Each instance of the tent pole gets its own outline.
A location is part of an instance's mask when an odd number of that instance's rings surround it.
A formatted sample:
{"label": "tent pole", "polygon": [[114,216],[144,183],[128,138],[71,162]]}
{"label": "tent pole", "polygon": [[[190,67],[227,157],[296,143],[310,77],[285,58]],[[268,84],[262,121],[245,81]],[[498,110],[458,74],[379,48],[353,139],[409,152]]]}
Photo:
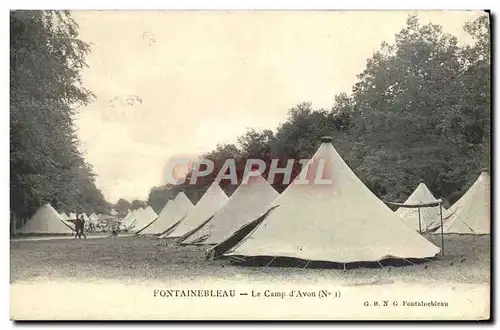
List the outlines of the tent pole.
{"label": "tent pole", "polygon": [[442,203],[439,204],[440,208],[440,212],[441,230],[441,241],[442,249],[441,247],[442,256],[444,256],[444,240],[443,223],[443,218],[442,207]]}
{"label": "tent pole", "polygon": [[308,266],[311,261],[309,259],[306,264],[303,269],[304,269]]}
{"label": "tent pole", "polygon": [[404,258],[401,258],[410,264],[412,265],[416,265],[415,264],[408,260]]}
{"label": "tent pole", "polygon": [[419,227],[419,233],[422,234],[421,219],[420,206],[418,207],[418,211]]}
{"label": "tent pole", "polygon": [[271,259],[271,261],[264,267],[268,267],[276,258],[276,256]]}

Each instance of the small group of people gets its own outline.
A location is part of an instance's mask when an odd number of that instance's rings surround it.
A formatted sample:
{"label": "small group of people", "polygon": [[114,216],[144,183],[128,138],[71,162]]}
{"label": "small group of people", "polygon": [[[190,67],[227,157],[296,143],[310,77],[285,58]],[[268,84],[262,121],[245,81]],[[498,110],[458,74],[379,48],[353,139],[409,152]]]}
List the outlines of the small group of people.
{"label": "small group of people", "polygon": [[77,214],[76,216],[76,220],[74,221],[75,227],[75,235],[74,239],[78,238],[77,237],[81,239],[82,234],[86,240],[87,238],[84,232],[85,220],[83,216],[83,214]]}

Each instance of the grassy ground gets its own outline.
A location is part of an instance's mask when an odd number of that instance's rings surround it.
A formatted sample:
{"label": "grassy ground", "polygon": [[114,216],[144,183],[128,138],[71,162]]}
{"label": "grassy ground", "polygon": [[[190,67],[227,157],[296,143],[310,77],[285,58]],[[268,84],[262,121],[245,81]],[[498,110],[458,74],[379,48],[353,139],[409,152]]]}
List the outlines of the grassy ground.
{"label": "grassy ground", "polygon": [[[285,268],[275,267],[245,267],[229,265],[227,260],[205,261],[205,247],[177,247],[172,244],[165,245],[166,241],[148,237],[109,237],[98,239],[82,240],[11,241],[11,283],[21,281],[63,279],[81,281],[90,281],[103,279],[144,281],[153,280],[200,280],[204,278],[231,279],[242,279],[250,281],[269,281],[273,282],[294,281],[307,281],[311,282],[336,281],[354,285],[361,285],[366,283],[400,281],[411,283],[481,283],[488,284],[490,280],[490,236],[447,235],[445,239],[445,256],[422,264],[403,267],[363,268],[349,270]],[[441,246],[440,236],[429,236],[428,239]]]}

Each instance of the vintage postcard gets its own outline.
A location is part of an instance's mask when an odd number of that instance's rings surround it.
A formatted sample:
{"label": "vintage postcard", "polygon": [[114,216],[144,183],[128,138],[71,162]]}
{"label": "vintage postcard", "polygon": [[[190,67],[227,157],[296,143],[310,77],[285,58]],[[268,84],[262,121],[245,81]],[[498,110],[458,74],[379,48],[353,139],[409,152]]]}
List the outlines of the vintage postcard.
{"label": "vintage postcard", "polygon": [[490,12],[478,11],[205,10],[109,11],[11,10],[10,15],[10,318],[16,320],[489,320],[491,281],[491,49]]}

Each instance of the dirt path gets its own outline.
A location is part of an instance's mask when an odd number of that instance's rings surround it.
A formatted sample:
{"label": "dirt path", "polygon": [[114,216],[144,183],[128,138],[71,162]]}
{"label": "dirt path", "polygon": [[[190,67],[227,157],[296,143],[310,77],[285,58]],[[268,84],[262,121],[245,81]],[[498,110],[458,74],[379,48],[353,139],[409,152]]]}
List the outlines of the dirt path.
{"label": "dirt path", "polygon": [[290,268],[276,267],[250,267],[230,266],[226,260],[210,261],[205,260],[205,247],[178,247],[171,244],[165,245],[166,241],[148,237],[107,237],[102,239],[78,240],[11,241],[11,282],[36,279],[65,279],[79,281],[93,278],[125,281],[134,279],[149,280],[185,279],[247,279],[253,281],[266,280],[279,282],[300,279],[305,279],[310,281],[323,280],[363,283],[367,281],[401,281],[411,283],[445,283],[453,281],[460,283],[489,283],[490,277],[489,237],[459,237],[454,240],[449,239],[447,243],[448,250],[446,256],[423,264],[403,267],[367,268],[351,269],[346,272],[335,269]]}
{"label": "dirt path", "polygon": [[[14,238],[10,240],[13,241],[38,241],[57,240],[61,240],[74,239],[74,236],[32,236],[30,237]],[[110,236],[99,235],[101,236],[93,235],[95,236],[87,235],[87,239],[105,238]]]}
{"label": "dirt path", "polygon": [[[148,237],[105,237],[101,239],[80,240],[58,239],[11,241],[11,316],[17,319],[225,319],[357,319],[361,317],[367,319],[472,319],[486,315],[489,302],[490,263],[490,237],[457,236],[446,238],[446,256],[426,263],[403,267],[361,268],[344,271],[339,269],[276,267],[246,267],[230,265],[226,260],[206,261],[204,247],[178,247],[164,240]],[[197,290],[235,290],[235,298],[155,297],[155,290]],[[383,305],[383,301],[402,303],[406,301],[446,301],[449,307],[414,307],[410,306],[374,307],[375,302]],[[329,291],[340,298],[321,300],[316,297],[289,298],[290,290],[309,292]],[[266,290],[271,290],[272,297],[264,297]],[[261,293],[261,297],[252,297],[252,291]]]}

